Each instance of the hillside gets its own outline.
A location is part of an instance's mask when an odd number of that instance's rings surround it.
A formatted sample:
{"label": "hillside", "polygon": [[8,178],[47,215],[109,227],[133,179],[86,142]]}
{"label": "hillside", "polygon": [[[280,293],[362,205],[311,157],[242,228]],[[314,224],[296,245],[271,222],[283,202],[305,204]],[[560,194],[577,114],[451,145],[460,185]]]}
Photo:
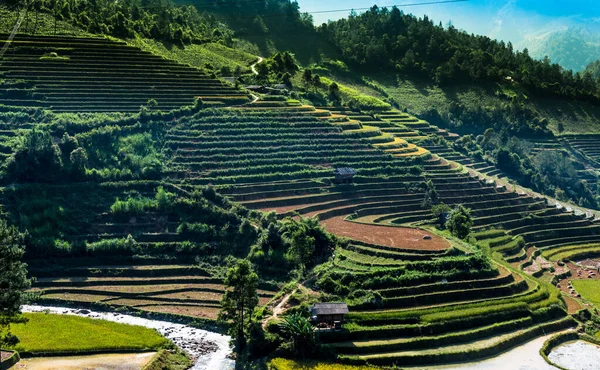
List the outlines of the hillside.
{"label": "hillside", "polygon": [[[600,333],[594,302],[574,289],[576,276],[599,282],[582,264],[600,256],[599,188],[600,154],[597,106],[600,88],[553,66],[538,62],[499,43],[441,27],[396,11],[374,10],[318,29],[289,1],[248,2],[227,13],[225,0],[203,10],[200,2],[151,8],[134,1],[111,4],[101,1],[92,9],[75,0],[60,15],[63,30],[55,35],[50,2],[40,2],[36,35],[28,24],[10,43],[0,62],[0,200],[5,218],[21,232],[30,276],[36,278],[30,290],[36,303],[134,314],[206,328],[235,335],[236,362],[243,368],[265,368],[267,360],[280,356],[301,361],[309,358],[342,364],[386,366],[442,365],[491,357],[536,338],[574,328],[593,336]],[[308,306],[321,302],[344,302],[350,310],[341,324],[311,321]],[[255,291],[236,292],[235,280],[244,260],[256,274]],[[235,293],[241,318],[222,316],[223,308]],[[401,36],[418,38],[411,57]],[[260,17],[261,11],[289,11],[281,18]],[[426,48],[436,35],[446,47]],[[2,26],[0,41],[8,42],[10,27]],[[124,18],[106,16],[113,6]],[[244,309],[241,296],[257,301]],[[16,18],[19,9],[0,9]],[[478,64],[463,51],[481,56]],[[83,9],[95,22],[84,23]],[[536,71],[529,74],[517,68],[524,66]],[[444,60],[434,58],[443,48]],[[233,84],[220,77],[236,77]]]}

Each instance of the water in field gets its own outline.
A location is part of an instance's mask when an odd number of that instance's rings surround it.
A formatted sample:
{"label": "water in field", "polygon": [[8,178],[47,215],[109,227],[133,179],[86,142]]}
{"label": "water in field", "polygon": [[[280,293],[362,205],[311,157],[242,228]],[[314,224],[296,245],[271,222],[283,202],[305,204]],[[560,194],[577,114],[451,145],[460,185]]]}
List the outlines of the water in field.
{"label": "water in field", "polygon": [[538,338],[510,350],[492,358],[470,363],[440,366],[407,368],[407,369],[432,370],[557,370],[557,368],[548,364],[539,353],[545,341],[554,335],[550,335]]}
{"label": "water in field", "polygon": [[573,342],[569,342],[557,347],[550,353],[549,358],[552,362],[566,369],[573,370],[596,370],[600,368],[600,347],[590,343],[582,341],[575,341]]}
{"label": "water in field", "polygon": [[191,370],[229,370],[233,369],[235,365],[234,361],[230,359],[231,350],[229,344],[230,337],[216,333],[187,326],[163,321],[153,320],[116,313],[105,313],[75,309],[26,305],[22,307],[23,312],[47,312],[55,314],[65,314],[104,320],[121,323],[140,326],[155,329],[167,338],[171,340],[183,351],[189,354],[196,361]]}

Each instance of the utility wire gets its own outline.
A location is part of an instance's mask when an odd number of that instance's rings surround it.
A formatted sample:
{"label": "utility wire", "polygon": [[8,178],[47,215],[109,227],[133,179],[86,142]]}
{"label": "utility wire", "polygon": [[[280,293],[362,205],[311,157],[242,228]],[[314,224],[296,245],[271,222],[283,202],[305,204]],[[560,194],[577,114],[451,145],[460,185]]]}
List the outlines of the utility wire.
{"label": "utility wire", "polygon": [[24,6],[11,33],[8,38],[3,47],[0,51],[0,65],[2,62],[2,58],[8,49],[24,19],[28,9],[29,3],[28,5],[28,0],[24,0]]}
{"label": "utility wire", "polygon": [[[400,8],[405,7],[410,7],[426,5],[443,4],[467,2],[471,0],[440,0],[438,1],[432,1],[419,3],[399,4],[392,5],[386,6],[378,6],[378,8],[391,8],[396,7]],[[368,10],[374,7],[372,5],[371,7],[355,8],[342,9],[328,10],[305,12],[311,14],[319,14],[341,12],[357,11]]]}

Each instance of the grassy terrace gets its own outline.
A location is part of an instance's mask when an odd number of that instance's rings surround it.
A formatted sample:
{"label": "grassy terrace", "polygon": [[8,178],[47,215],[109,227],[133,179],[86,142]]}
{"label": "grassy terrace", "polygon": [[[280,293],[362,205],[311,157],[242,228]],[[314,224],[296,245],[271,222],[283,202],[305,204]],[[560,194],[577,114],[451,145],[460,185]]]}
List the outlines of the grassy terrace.
{"label": "grassy terrace", "polygon": [[[192,104],[196,96],[212,102],[241,103],[248,101],[248,96],[223,82],[209,77],[195,68],[168,60],[126,44],[99,38],[52,37],[17,36],[4,56],[0,70],[6,80],[0,87],[0,104],[16,106],[28,106],[49,108],[56,112],[106,112],[110,111],[137,112],[141,105],[148,105],[148,100],[153,99],[158,103],[157,109],[169,110]],[[7,35],[0,35],[0,42],[4,43]]]}

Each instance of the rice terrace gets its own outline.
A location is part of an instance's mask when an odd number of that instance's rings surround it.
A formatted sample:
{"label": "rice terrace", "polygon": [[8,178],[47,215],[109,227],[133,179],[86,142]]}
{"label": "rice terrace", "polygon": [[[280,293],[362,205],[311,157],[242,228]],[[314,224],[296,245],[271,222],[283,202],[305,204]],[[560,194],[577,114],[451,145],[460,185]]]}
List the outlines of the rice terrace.
{"label": "rice terrace", "polygon": [[[478,14],[489,25],[492,21],[474,0],[438,1],[380,7],[364,1],[324,2],[318,7],[307,0],[213,1],[183,0],[4,0],[0,8],[0,369],[129,369],[133,370],[186,369],[343,370],[407,369],[589,370],[597,368],[600,348],[600,60],[589,41],[584,64],[569,46],[577,40],[548,41],[545,51],[560,48],[583,66],[574,70],[536,53],[540,45],[512,43],[509,33],[487,38],[483,28],[462,30],[435,12]],[[549,9],[527,10],[533,19]],[[582,15],[596,10],[574,5]]]}

